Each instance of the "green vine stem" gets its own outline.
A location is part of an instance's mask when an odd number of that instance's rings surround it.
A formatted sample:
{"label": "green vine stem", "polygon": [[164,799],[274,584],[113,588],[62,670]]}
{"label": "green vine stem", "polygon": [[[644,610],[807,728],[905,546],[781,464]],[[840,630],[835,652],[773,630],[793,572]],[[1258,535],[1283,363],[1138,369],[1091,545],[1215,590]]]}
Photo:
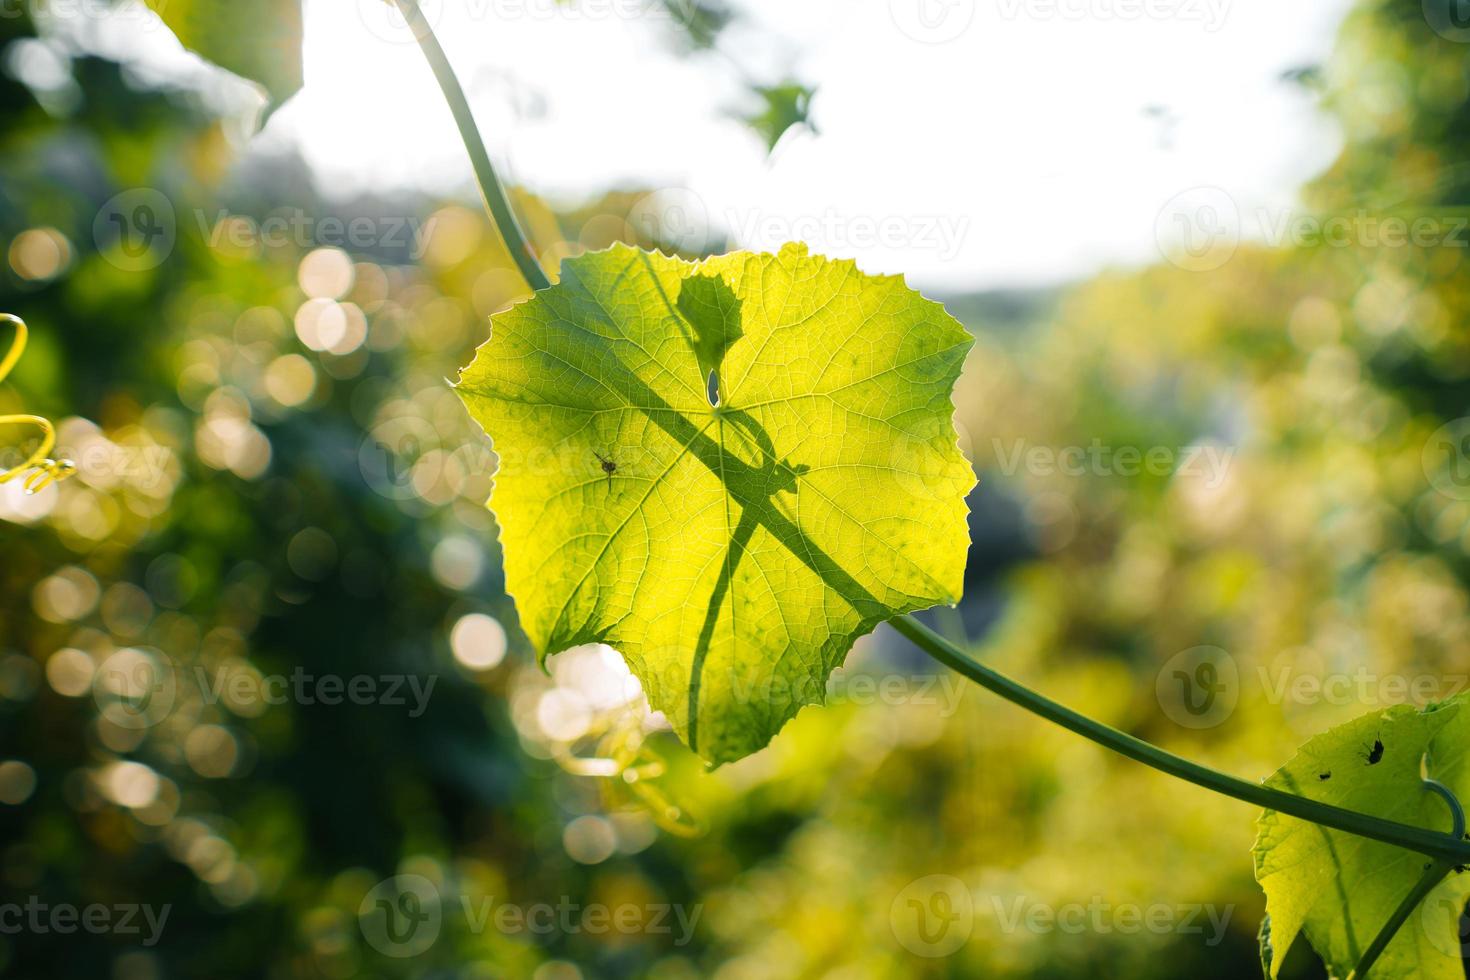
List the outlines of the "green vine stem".
{"label": "green vine stem", "polygon": [[547,289],[550,284],[516,218],[510,202],[493,166],[465,95],[442,48],[416,0],[392,0],[400,11],[426,57],[453,115],[471,160],[482,199],[519,270],[533,290]]}
{"label": "green vine stem", "polygon": [[907,615],[890,621],[891,626],[933,658],[995,694],[1039,716],[1129,758],[1176,777],[1233,798],[1327,827],[1410,849],[1451,865],[1470,863],[1470,842],[1460,837],[1387,820],[1252,783],[1190,761],[1078,713],[973,660],[935,632]]}
{"label": "green vine stem", "polygon": [[[1415,850],[1451,867],[1470,862],[1470,840],[1391,821],[1312,800],[1233,777],[1175,755],[1142,740],[1085,717],[972,660],[946,640],[909,616],[892,619],[891,626],[938,661],[996,694],[1040,716],[1112,750],[1165,773],[1244,802],[1283,813],[1327,827]],[[400,9],[430,64],[451,109],[472,162],[485,206],[527,282],[537,291],[551,286],[520,228],[489,157],[464,94],[443,51],[416,0],[390,0]]]}

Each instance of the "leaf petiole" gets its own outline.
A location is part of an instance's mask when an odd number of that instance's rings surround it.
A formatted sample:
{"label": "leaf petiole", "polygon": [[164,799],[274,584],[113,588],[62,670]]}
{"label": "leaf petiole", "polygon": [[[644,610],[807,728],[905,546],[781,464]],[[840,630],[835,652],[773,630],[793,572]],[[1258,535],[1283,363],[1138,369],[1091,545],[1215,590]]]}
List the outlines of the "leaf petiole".
{"label": "leaf petiole", "polygon": [[452,113],[470,157],[483,202],[518,268],[534,291],[549,288],[550,284],[516,218],[505,190],[495,171],[465,95],[442,48],[416,0],[392,0],[400,11],[427,59]]}
{"label": "leaf petiole", "polygon": [[1347,980],[1363,980],[1403,924],[1424,899],[1456,866],[1444,861],[1435,861],[1427,866],[1423,874],[1412,890],[1403,899],[1365,952],[1352,972],[1348,975]]}
{"label": "leaf petiole", "polygon": [[[1403,924],[1424,899],[1454,868],[1453,864],[1440,860],[1427,865],[1422,876],[1384,924],[1347,979],[1360,980],[1366,976]],[[1426,778],[1423,782],[1426,789],[1434,792],[1442,798],[1450,809],[1453,823],[1452,835],[1459,839],[1464,836],[1466,819],[1464,811],[1458,799],[1450,789],[1438,781]]]}

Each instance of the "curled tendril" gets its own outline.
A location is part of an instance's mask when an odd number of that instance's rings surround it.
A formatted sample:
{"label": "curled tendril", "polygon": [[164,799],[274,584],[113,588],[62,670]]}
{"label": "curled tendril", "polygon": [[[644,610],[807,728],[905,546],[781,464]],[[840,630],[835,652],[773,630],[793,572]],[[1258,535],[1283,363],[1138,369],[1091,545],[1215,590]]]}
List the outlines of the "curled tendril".
{"label": "curled tendril", "polygon": [[598,740],[594,756],[576,755],[569,744],[558,741],[551,745],[553,757],[564,770],[574,775],[603,779],[603,797],[609,808],[626,803],[630,796],[661,829],[678,836],[693,837],[704,833],[704,825],[689,812],[672,801],[656,781],[668,771],[665,761],[646,741],[641,722],[636,713],[629,712],[608,727]]}
{"label": "curled tendril", "polygon": [[1442,798],[1450,809],[1453,827],[1450,834],[1458,840],[1465,835],[1466,816],[1461,804],[1453,792],[1443,784],[1430,778],[1423,778],[1424,788],[1435,793]]}
{"label": "curled tendril", "polygon": [[[53,459],[48,456],[55,444],[55,431],[50,421],[40,416],[29,414],[0,415],[0,425],[13,424],[33,426],[41,431],[41,441],[35,450],[20,464],[0,473],[0,485],[5,483],[24,473],[23,488],[27,494],[34,494],[54,483],[62,481],[75,473],[78,467],[69,459]],[[28,330],[22,318],[6,313],[0,313],[0,324],[10,324],[14,329],[14,336],[10,349],[0,361],[0,383],[8,376],[24,351],[28,337]]]}

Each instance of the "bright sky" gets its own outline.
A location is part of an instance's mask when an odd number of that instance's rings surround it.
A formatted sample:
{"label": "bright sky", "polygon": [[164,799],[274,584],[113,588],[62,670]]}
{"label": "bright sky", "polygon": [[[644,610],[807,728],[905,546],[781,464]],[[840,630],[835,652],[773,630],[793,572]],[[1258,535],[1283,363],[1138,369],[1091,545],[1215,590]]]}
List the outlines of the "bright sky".
{"label": "bright sky", "polygon": [[[915,284],[951,290],[1043,283],[1086,275],[1105,265],[1157,261],[1156,221],[1172,197],[1202,186],[1223,188],[1241,211],[1290,206],[1299,185],[1330,162],[1339,146],[1335,130],[1300,89],[1278,79],[1283,70],[1324,59],[1350,0],[1295,4],[1276,0],[743,0],[747,25],[726,37],[729,56],[676,57],[639,0],[425,0],[424,5],[467,89],[491,151],[507,175],[556,200],[575,200],[615,186],[688,190],[668,197],[685,214],[729,231],[739,246],[771,247],[795,237],[828,254],[856,257],[868,272],[906,272]],[[469,166],[451,117],[413,40],[381,0],[307,0],[306,88],[271,121],[262,148],[297,143],[331,192],[408,187],[438,192],[471,191]],[[819,87],[812,114],[820,135],[789,136],[773,156],[727,112],[741,97],[736,65],[767,81],[788,70]]]}

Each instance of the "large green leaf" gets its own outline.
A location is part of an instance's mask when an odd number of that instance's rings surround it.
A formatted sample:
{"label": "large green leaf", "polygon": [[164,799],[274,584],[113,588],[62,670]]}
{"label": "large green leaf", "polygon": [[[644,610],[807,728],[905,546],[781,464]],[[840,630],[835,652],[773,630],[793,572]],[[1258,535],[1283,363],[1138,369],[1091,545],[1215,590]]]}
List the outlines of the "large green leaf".
{"label": "large green leaf", "polygon": [[[1417,853],[1267,811],[1260,818],[1254,851],[1256,876],[1266,893],[1272,951],[1269,976],[1276,977],[1294,939],[1303,933],[1336,977],[1347,976],[1387,919],[1423,874],[1429,859]],[[1415,825],[1448,831],[1451,820],[1444,800],[1424,788],[1420,766],[1463,799],[1470,786],[1465,747],[1470,743],[1470,711],[1462,710],[1465,696],[1420,711],[1404,704],[1361,717],[1305,742],[1291,761],[1266,782],[1270,786],[1327,803]],[[1457,921],[1470,891],[1470,875],[1451,874],[1404,924],[1371,972],[1374,978],[1415,977],[1431,980],[1464,980]]]}
{"label": "large green leaf", "polygon": [[[826,680],[856,638],[897,613],[958,600],[967,544],[965,496],[975,479],[956,445],[950,393],[972,339],[956,321],[894,277],[866,277],[851,262],[827,260],[790,244],[777,255],[738,253],[693,263],[621,246],[565,262],[560,284],[493,318],[490,338],[461,377],[456,390],[494,443],[501,462],[490,503],[502,530],[507,582],[527,633],[543,656],[596,640],[620,649],[651,700],[692,748],[714,763],[735,759],[762,747],[803,704],[823,701]],[[711,371],[718,377],[718,406],[709,396]]]}
{"label": "large green leaf", "polygon": [[150,8],[166,23],[185,47],[223,68],[262,86],[268,95],[267,114],[300,89],[303,83],[301,0],[146,0]]}

